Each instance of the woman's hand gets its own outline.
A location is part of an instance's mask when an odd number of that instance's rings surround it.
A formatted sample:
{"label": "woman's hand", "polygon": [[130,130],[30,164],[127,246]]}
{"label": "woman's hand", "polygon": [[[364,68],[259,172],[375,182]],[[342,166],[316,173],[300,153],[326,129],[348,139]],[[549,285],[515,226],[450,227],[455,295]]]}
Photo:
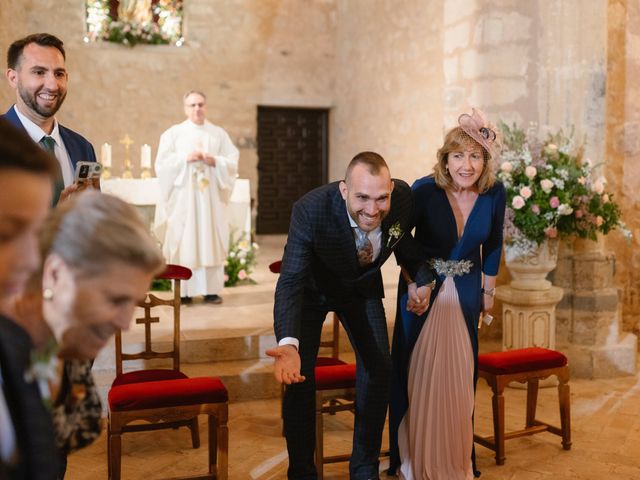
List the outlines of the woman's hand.
{"label": "woman's hand", "polygon": [[483,291],[482,296],[482,311],[483,315],[490,313],[493,308],[494,304],[494,296],[490,295]]}

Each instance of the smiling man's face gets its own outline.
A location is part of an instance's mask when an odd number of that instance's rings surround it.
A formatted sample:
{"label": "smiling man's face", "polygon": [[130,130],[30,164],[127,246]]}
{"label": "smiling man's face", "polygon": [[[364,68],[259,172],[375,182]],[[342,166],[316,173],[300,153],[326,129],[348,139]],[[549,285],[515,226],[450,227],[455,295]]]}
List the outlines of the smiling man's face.
{"label": "smiling man's face", "polygon": [[35,43],[29,43],[23,50],[15,70],[9,68],[6,75],[10,84],[17,92],[16,104],[20,112],[39,125],[44,121],[54,116],[64,101],[67,93],[68,74],[66,70],[64,58],[61,52],[56,47],[42,46]]}

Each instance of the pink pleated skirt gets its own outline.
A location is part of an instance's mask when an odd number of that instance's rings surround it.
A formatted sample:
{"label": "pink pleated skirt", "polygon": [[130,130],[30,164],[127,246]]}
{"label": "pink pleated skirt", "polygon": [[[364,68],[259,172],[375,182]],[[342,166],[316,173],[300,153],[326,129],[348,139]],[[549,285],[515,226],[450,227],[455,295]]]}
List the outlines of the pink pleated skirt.
{"label": "pink pleated skirt", "polygon": [[409,408],[399,427],[399,444],[401,460],[400,478],[406,480],[473,480],[473,473],[471,459],[473,441],[472,418],[474,407],[473,368],[474,364],[472,347],[453,278],[447,277],[438,294],[412,353],[408,375]]}

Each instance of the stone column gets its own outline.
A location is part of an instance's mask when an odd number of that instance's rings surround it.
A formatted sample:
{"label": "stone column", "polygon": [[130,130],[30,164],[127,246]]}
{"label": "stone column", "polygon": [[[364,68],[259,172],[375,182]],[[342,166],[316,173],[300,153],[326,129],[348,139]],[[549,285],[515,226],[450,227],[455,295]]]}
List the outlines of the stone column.
{"label": "stone column", "polygon": [[561,323],[564,327],[560,340],[560,348],[568,357],[572,376],[583,378],[608,378],[636,373],[637,338],[634,334],[621,331],[621,305],[619,301],[619,293],[614,283],[615,255],[603,250],[603,242],[576,240],[572,255],[566,255],[562,261],[562,269],[556,276],[556,281],[564,286],[567,293],[559,308]]}

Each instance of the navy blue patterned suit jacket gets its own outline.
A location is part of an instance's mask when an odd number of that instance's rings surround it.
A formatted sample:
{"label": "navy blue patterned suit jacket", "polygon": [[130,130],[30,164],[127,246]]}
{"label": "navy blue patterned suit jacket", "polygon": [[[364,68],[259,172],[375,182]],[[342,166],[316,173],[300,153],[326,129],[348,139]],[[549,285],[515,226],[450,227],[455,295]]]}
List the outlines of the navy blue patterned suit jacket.
{"label": "navy blue patterned suit jacket", "polygon": [[[346,208],[346,204],[339,191],[339,182],[333,182],[309,192],[294,204],[288,237],[276,290],[274,313],[276,337],[278,341],[285,337],[300,338],[300,326],[303,303],[319,303],[335,307],[359,299],[384,298],[384,291],[380,267],[394,251],[399,264],[404,266],[420,285],[430,282],[433,277],[425,263],[426,257],[411,235],[409,229],[413,208],[412,192],[403,180],[394,180],[395,186],[391,198],[391,209],[381,225],[382,234],[381,251],[375,263],[369,269],[362,269],[358,263],[355,243]],[[396,231],[398,226],[401,232],[398,238],[389,233],[391,228]]]}
{"label": "navy blue patterned suit jacket", "polygon": [[[59,124],[60,135],[64,143],[66,149],[68,153],[74,170],[78,161],[96,161],[96,157],[94,149],[91,143],[82,136],[75,132]],[[19,129],[26,131],[15,111],[13,105],[2,117],[10,122]]]}

